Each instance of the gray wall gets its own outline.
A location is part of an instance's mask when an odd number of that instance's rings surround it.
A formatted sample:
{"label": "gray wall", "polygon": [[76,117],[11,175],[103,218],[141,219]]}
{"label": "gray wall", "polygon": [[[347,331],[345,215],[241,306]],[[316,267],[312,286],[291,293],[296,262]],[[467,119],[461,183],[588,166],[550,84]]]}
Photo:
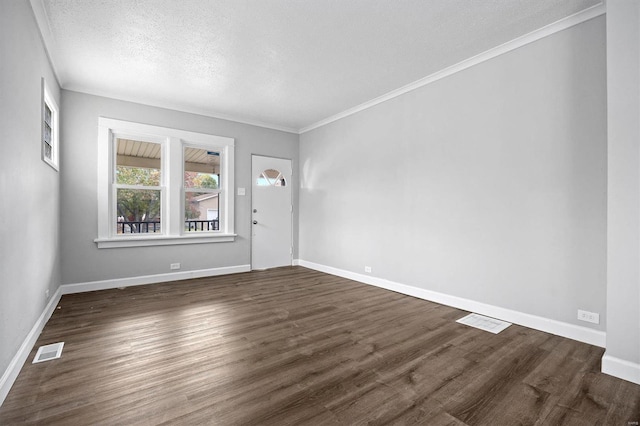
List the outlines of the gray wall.
{"label": "gray wall", "polygon": [[0,144],[0,193],[2,197],[0,204],[0,374],[3,374],[46,305],[45,292],[48,288],[52,296],[60,283],[59,236],[59,174],[41,160],[41,77],[45,78],[59,106],[60,91],[44,50],[29,3],[21,0],[2,0],[0,4],[0,122],[4,140]]}
{"label": "gray wall", "polygon": [[[634,381],[640,384],[640,271],[639,267],[640,249],[640,128],[638,120],[640,116],[640,3],[631,0],[607,2],[608,121],[608,185],[608,238],[607,347],[606,356],[635,364]],[[603,371],[608,372],[606,363],[603,359]]]}
{"label": "gray wall", "polygon": [[[62,124],[65,147],[62,158],[61,186],[62,272],[62,283],[67,284],[168,273],[170,263],[180,262],[184,271],[250,264],[251,154],[260,154],[293,159],[293,203],[298,204],[298,175],[297,171],[298,145],[298,135],[239,123],[63,90],[62,95],[62,106],[64,113]],[[235,197],[235,224],[237,236],[236,242],[135,248],[98,249],[93,241],[97,236],[97,133],[99,116],[211,134],[235,138],[235,187],[245,187],[248,195]],[[297,211],[295,211],[293,227],[297,230]],[[297,250],[297,232],[294,236],[294,246]]]}
{"label": "gray wall", "polygon": [[373,276],[569,323],[590,325],[576,320],[577,308],[601,313],[601,324],[592,328],[605,330],[606,264],[606,105],[605,18],[599,17],[485,62],[351,116],[301,135],[300,156],[300,259],[363,274],[365,265],[371,266]]}

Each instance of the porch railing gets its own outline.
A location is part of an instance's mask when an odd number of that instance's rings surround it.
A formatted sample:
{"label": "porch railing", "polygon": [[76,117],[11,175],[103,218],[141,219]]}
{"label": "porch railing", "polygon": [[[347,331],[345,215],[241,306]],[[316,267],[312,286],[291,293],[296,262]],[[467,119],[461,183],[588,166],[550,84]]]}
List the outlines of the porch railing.
{"label": "porch railing", "polygon": [[185,230],[190,231],[205,231],[203,230],[211,231],[215,231],[219,230],[219,220],[218,219],[214,220],[185,220]]}
{"label": "porch railing", "polygon": [[[117,234],[142,233],[154,233],[161,232],[160,221],[117,221]],[[213,220],[185,220],[185,231],[215,231],[219,230],[219,219]]]}

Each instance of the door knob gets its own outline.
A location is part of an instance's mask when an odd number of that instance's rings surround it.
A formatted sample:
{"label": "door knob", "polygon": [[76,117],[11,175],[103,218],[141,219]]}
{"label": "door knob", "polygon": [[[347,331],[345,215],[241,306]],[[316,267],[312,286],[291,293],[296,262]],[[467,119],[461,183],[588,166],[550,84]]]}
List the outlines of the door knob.
{"label": "door knob", "polygon": [[255,225],[259,224],[258,223],[257,220],[253,220],[252,224],[253,223]]}

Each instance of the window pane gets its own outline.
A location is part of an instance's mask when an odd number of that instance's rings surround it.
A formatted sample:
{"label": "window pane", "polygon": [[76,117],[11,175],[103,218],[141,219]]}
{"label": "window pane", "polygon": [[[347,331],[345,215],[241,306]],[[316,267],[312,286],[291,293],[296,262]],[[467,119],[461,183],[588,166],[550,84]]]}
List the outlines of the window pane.
{"label": "window pane", "polygon": [[44,141],[50,144],[51,141],[52,129],[46,122],[44,125]]}
{"label": "window pane", "polygon": [[216,151],[209,151],[205,149],[198,148],[186,147],[184,151],[184,187],[198,189],[218,189],[220,185],[220,153]]}
{"label": "window pane", "polygon": [[161,200],[161,190],[117,189],[117,233],[148,233],[161,232],[160,222]]}
{"label": "window pane", "polygon": [[44,151],[45,158],[50,159],[52,159],[52,147],[49,143],[45,141],[44,146],[45,153]]}
{"label": "window pane", "polygon": [[219,194],[215,193],[197,192],[185,192],[185,223],[184,227],[185,231],[215,231],[219,230]]}
{"label": "window pane", "polygon": [[44,111],[44,122],[50,125],[52,124],[52,112],[49,106],[45,102]]}
{"label": "window pane", "polygon": [[160,186],[161,178],[161,145],[157,143],[153,143],[133,140],[121,139],[117,139],[116,179],[116,183],[120,184],[150,186]]}
{"label": "window pane", "polygon": [[275,186],[282,187],[286,186],[286,182],[284,178],[281,173],[277,170],[273,169],[268,169],[263,171],[257,179],[256,184],[258,186]]}

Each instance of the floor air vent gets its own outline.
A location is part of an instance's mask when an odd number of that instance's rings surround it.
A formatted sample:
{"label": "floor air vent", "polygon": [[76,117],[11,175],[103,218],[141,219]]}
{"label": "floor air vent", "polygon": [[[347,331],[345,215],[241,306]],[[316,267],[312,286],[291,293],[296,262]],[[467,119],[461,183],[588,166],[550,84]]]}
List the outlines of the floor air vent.
{"label": "floor air vent", "polygon": [[37,363],[51,360],[55,359],[60,358],[64,344],[64,342],[60,342],[52,344],[49,345],[41,346],[38,350],[34,358],[33,363]]}
{"label": "floor air vent", "polygon": [[457,320],[456,322],[496,334],[500,333],[502,331],[511,325],[511,323],[488,317],[473,313],[462,318]]}

